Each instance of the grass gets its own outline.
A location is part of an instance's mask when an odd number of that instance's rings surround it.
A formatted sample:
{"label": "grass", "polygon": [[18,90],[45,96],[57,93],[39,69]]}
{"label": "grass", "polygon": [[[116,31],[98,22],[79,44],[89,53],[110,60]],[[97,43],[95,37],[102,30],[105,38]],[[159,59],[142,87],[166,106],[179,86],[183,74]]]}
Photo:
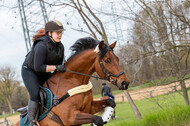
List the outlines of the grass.
{"label": "grass", "polygon": [[160,111],[153,113],[147,114],[147,115],[143,117],[143,119],[139,121],[135,119],[127,121],[122,121],[118,123],[114,123],[115,126],[184,126],[188,121],[189,123],[190,117],[190,106],[180,105],[176,105],[164,111]]}
{"label": "grass", "polygon": [[[19,115],[21,113],[18,112],[16,112],[13,114],[10,113],[6,114],[6,118],[7,117],[15,115]],[[3,118],[3,115],[0,115],[0,118]]]}
{"label": "grass", "polygon": [[[136,118],[134,113],[131,108],[131,107],[128,102],[123,102],[117,103],[116,110],[116,119],[114,120],[110,120],[110,122],[105,126],[183,126],[186,124],[184,123],[189,123],[190,117],[190,106],[187,106],[182,96],[177,93],[175,93],[168,95],[168,94],[155,97],[155,99],[149,98],[139,101],[135,101],[135,103],[141,114],[143,118],[139,121]],[[160,105],[165,109],[163,110],[153,102],[153,101],[157,100]]]}

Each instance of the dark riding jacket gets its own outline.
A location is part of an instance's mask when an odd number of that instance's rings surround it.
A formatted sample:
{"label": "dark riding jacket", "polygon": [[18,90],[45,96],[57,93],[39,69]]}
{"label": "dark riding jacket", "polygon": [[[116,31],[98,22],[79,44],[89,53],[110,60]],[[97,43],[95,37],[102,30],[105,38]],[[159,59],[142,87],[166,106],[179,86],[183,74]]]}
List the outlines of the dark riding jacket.
{"label": "dark riding jacket", "polygon": [[48,37],[50,36],[44,36],[39,38],[38,38],[34,41],[33,46],[31,50],[27,55],[25,60],[22,66],[21,74],[23,79],[23,81],[30,95],[30,98],[32,101],[39,102],[39,94],[40,86],[42,86],[46,80],[47,80],[54,74],[50,72],[46,72],[46,65],[58,65],[62,64],[63,59],[64,55],[64,47],[62,43],[61,42],[57,43],[55,43]]}
{"label": "dark riding jacket", "polygon": [[51,40],[49,36],[44,36],[39,38],[34,41],[33,46],[31,50],[27,55],[25,61],[25,63],[28,65],[26,66],[38,73],[42,73],[46,72],[46,65],[58,65],[62,64],[64,55],[64,47],[62,43],[61,42],[57,43],[55,43]]}

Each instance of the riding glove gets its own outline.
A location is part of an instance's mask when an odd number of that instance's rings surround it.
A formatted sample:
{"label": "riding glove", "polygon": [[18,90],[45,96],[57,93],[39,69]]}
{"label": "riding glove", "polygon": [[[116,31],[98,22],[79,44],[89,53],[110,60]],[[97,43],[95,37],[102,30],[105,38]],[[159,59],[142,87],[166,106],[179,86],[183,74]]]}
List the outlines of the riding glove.
{"label": "riding glove", "polygon": [[65,72],[66,70],[65,66],[63,65],[56,65],[56,70],[61,72]]}

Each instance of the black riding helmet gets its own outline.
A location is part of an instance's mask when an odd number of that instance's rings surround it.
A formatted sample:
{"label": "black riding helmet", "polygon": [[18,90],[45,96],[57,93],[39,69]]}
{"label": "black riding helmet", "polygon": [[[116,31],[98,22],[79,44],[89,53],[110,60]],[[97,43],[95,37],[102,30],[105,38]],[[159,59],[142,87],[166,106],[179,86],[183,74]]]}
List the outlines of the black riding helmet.
{"label": "black riding helmet", "polygon": [[49,31],[50,32],[56,31],[65,30],[63,27],[62,23],[60,21],[56,20],[52,20],[48,22],[45,24],[45,29],[46,35]]}

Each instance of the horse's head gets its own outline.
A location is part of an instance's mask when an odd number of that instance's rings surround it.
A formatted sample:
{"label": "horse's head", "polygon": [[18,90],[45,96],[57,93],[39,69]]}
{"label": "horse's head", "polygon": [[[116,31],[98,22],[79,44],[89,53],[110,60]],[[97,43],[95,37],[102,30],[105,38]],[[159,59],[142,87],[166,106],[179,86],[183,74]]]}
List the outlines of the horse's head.
{"label": "horse's head", "polygon": [[129,84],[129,80],[125,74],[122,70],[119,64],[119,58],[114,54],[113,50],[114,46],[115,48],[116,42],[113,43],[109,46],[102,41],[97,45],[97,46],[94,51],[98,54],[98,57],[96,58],[95,65],[95,70],[98,75],[102,78],[104,78],[111,82],[111,83],[115,85],[121,90],[125,90],[127,89]]}

